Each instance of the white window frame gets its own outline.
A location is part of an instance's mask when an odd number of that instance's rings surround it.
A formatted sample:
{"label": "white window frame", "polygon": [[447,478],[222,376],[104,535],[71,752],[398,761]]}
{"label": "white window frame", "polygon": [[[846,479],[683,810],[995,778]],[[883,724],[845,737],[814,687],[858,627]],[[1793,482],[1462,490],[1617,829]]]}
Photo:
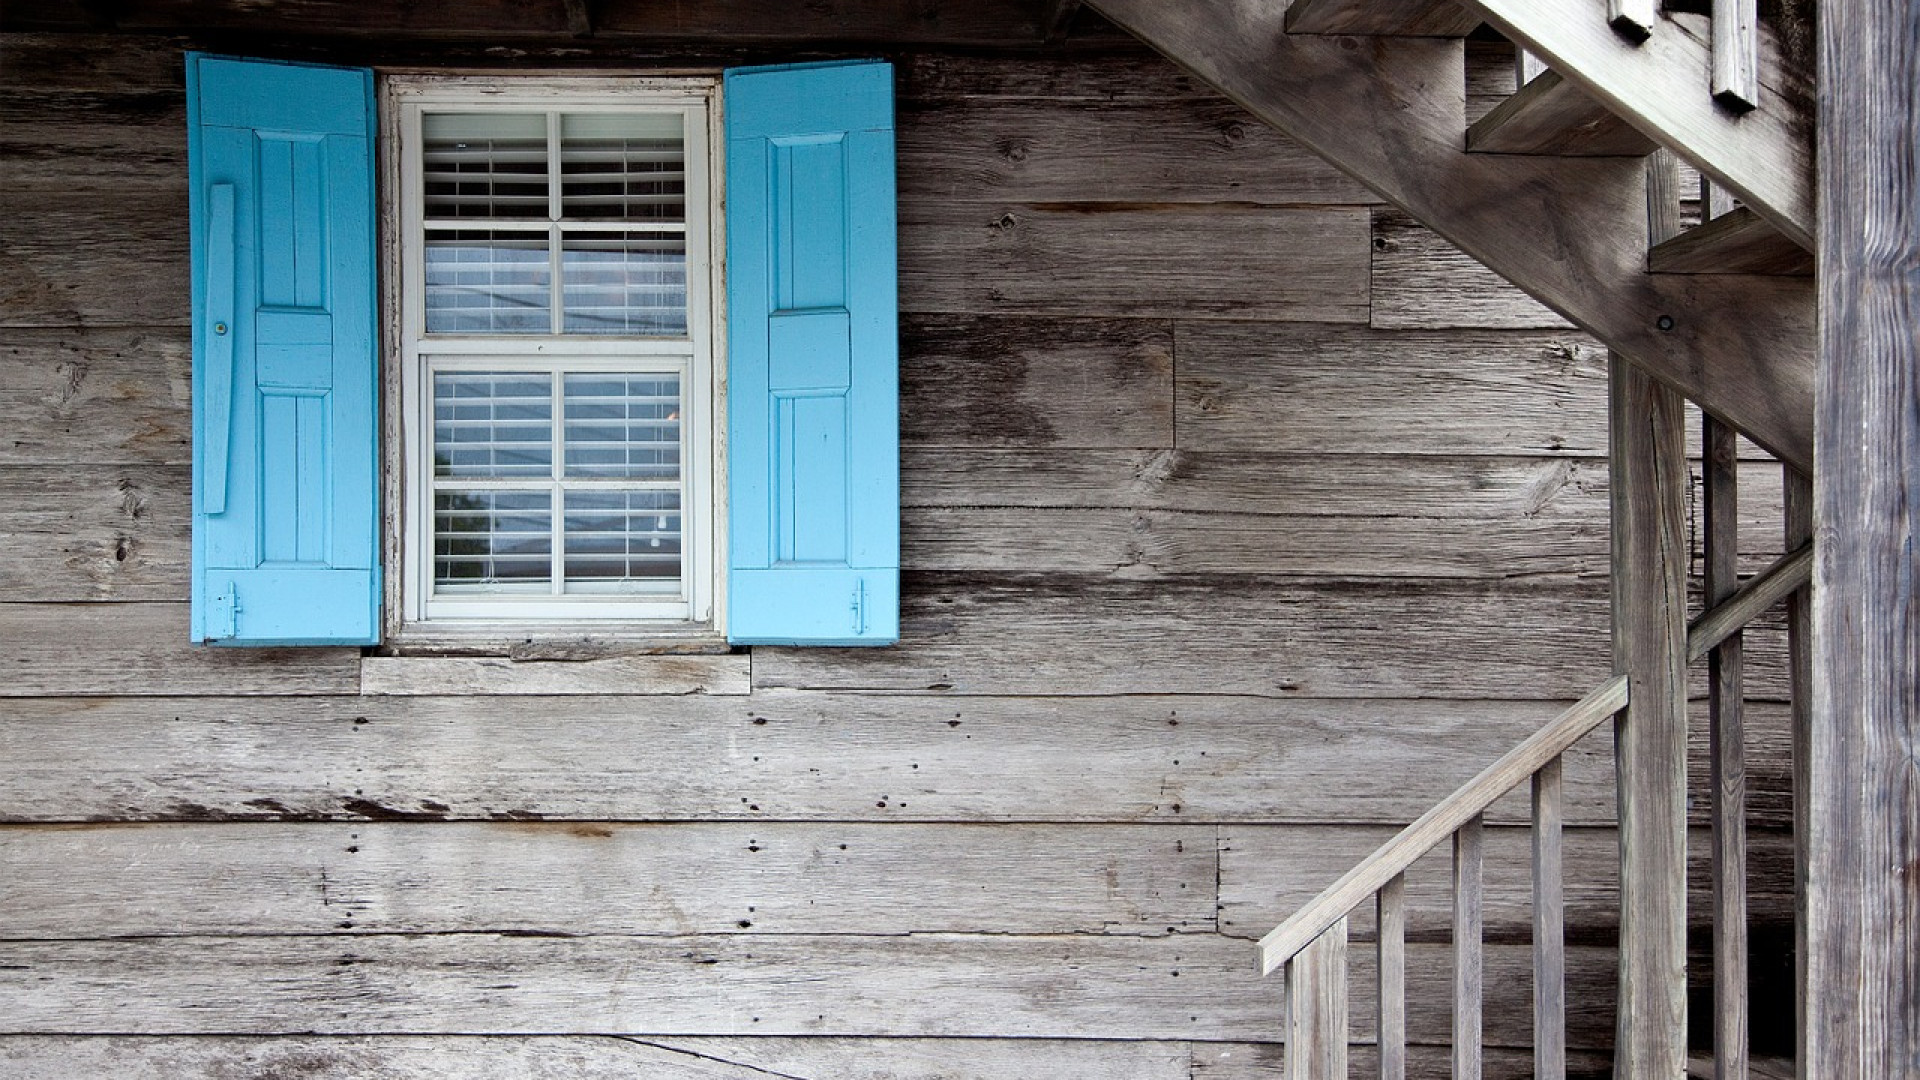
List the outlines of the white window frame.
{"label": "white window frame", "polygon": [[[400,640],[529,638],[582,634],[641,637],[722,635],[725,519],[723,299],[722,133],[717,77],[395,74],[385,75],[382,104],[387,113],[387,259],[386,322],[389,329],[387,543],[391,632]],[[421,116],[428,111],[589,113],[636,111],[680,111],[685,134],[688,333],[686,339],[563,334],[431,335],[425,334],[424,246],[425,226],[421,172]],[[436,370],[545,370],[560,371],[676,371],[682,384],[682,591],[675,597],[622,594],[456,596],[433,594],[431,378]]]}

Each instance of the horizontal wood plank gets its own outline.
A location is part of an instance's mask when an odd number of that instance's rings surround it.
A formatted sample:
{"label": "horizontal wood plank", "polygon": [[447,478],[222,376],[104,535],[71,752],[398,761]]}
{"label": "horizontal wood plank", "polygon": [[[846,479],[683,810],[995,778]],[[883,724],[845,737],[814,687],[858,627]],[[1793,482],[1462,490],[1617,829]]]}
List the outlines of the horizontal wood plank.
{"label": "horizontal wood plank", "polygon": [[185,327],[178,329],[9,329],[0,343],[0,430],[0,465],[136,464],[185,464],[190,463],[190,425],[191,347]]}
{"label": "horizontal wood plank", "polygon": [[47,603],[0,603],[0,697],[209,694],[294,695],[358,693],[360,652],[351,648],[229,648],[189,644],[188,606],[183,603],[53,604]]}
{"label": "horizontal wood plank", "polygon": [[579,822],[387,823],[344,824],[69,825],[0,827],[0,862],[9,867],[3,896],[14,913],[0,936],[12,940],[159,936],[481,932],[564,935],[825,934],[857,928],[860,933],[1168,934],[1212,929],[1216,863],[1214,829],[1204,826],[833,824],[749,823],[657,825]]}
{"label": "horizontal wood plank", "polygon": [[1181,449],[1224,452],[1413,453],[1592,456],[1606,447],[1604,354],[1581,335],[1389,331],[1321,327],[1301,328],[1184,322],[1176,324],[1177,383],[1176,438]]}
{"label": "horizontal wood plank", "polygon": [[406,656],[367,656],[360,661],[360,693],[370,695],[481,695],[496,696],[625,694],[630,695],[744,695],[750,690],[751,657],[745,653],[712,655],[646,655],[583,659],[516,659],[509,657]]}
{"label": "horizontal wood plank", "polygon": [[10,600],[186,600],[188,593],[190,481],[187,468],[171,466],[0,466],[0,592]]}
{"label": "horizontal wood plank", "polygon": [[1163,320],[1036,318],[910,314],[901,320],[901,439],[910,446],[1021,446],[1170,448],[1173,444],[1173,329]]}
{"label": "horizontal wood plank", "polygon": [[0,327],[187,327],[189,320],[189,266],[184,186],[121,186],[77,200],[69,184],[50,177],[45,184],[8,189],[6,213],[0,213],[0,252],[9,270],[0,281]]}
{"label": "horizontal wood plank", "polygon": [[[355,698],[21,699],[0,712],[0,819],[15,822],[405,820],[1276,822],[1406,823],[1559,710],[1554,702],[1271,700],[1226,696],[1000,698],[759,692],[750,697],[526,698],[503,710],[476,698]],[[1614,814],[1610,744],[1603,734],[1578,746],[1567,762],[1569,821],[1604,824]],[[1356,762],[1396,774],[1394,784],[1354,783]],[[1525,821],[1523,800],[1496,806],[1493,821]]]}
{"label": "horizontal wood plank", "polygon": [[1372,303],[1371,324],[1377,328],[1431,329],[1444,328],[1516,329],[1545,328],[1572,330],[1571,324],[1406,214],[1382,208],[1373,215]]}
{"label": "horizontal wood plank", "polygon": [[1468,128],[1465,142],[1468,152],[1573,156],[1620,156],[1643,157],[1653,152],[1657,145],[1571,82],[1548,70],[1530,80],[1503,103]]}
{"label": "horizontal wood plank", "polygon": [[1293,208],[1224,203],[1199,206],[1090,203],[981,203],[949,198],[939,202],[903,203],[900,208],[900,303],[906,312],[1108,315],[1122,312],[1138,317],[1201,319],[1264,319],[1289,322],[1365,322],[1368,311],[1368,210],[1359,207]]}
{"label": "horizontal wood plank", "polygon": [[736,1038],[549,1036],[294,1036],[0,1036],[0,1072],[17,1080],[64,1080],[76,1076],[110,1076],[118,1080],[225,1080],[236,1075],[263,1077],[293,1075],[330,1080],[371,1077],[393,1080],[659,1080],[953,1080],[998,1080],[1021,1075],[1055,1080],[1188,1080],[1192,1054],[1185,1041],[965,1039]]}
{"label": "horizontal wood plank", "polygon": [[[1191,1080],[1283,1080],[1285,1045],[1277,1043],[1194,1043]],[[1535,1073],[1531,1051],[1485,1047],[1482,1060],[1484,1080],[1533,1080]],[[1407,1047],[1405,1077],[1409,1080],[1453,1080],[1452,1059],[1448,1047]],[[1577,1080],[1603,1080],[1611,1075],[1611,1055],[1604,1051],[1582,1051],[1569,1055],[1568,1076]],[[1357,1043],[1349,1046],[1349,1076],[1357,1079],[1377,1077],[1378,1057],[1374,1045]]]}
{"label": "horizontal wood plank", "polygon": [[[0,944],[0,1026],[6,1033],[51,1034],[114,1030],[154,1034],[379,1033],[965,1036],[989,1025],[1001,1037],[1104,1038],[1124,1030],[1139,1038],[1272,1041],[1280,1032],[1269,986],[1252,973],[1246,942],[1208,934],[1154,938],[1088,936],[732,936],[555,938],[460,934],[25,942]],[[1571,1045],[1590,1049],[1610,1037],[1613,964],[1607,949],[1569,949],[1569,996],[1589,1004],[1569,1020]],[[1527,950],[1495,945],[1487,953],[1488,1042],[1520,1046],[1527,1035]],[[1434,1003],[1450,979],[1445,947],[1415,944],[1408,949],[1409,999]],[[1430,1044],[1445,1038],[1445,1009],[1414,1009],[1409,1013],[1409,1039]],[[1353,979],[1357,1028],[1371,1024],[1371,963],[1360,955]]]}
{"label": "horizontal wood plank", "polygon": [[1481,17],[1468,7],[1445,0],[1388,0],[1384,2],[1361,0],[1296,0],[1287,8],[1286,28],[1289,33],[1447,37],[1463,37],[1481,24]]}
{"label": "horizontal wood plank", "polygon": [[1810,276],[1814,273],[1814,257],[1778,231],[1774,226],[1745,207],[1738,207],[1652,247],[1648,255],[1648,272],[1683,274],[1748,274]]}

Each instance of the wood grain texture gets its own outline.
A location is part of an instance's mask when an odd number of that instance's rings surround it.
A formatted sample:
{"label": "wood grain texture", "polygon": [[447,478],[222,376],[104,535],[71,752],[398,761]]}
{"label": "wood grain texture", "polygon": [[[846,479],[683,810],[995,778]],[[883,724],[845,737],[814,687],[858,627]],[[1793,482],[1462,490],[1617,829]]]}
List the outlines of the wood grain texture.
{"label": "wood grain texture", "polygon": [[1453,894],[1452,945],[1453,949],[1452,1038],[1454,1076],[1460,1080],[1479,1080],[1481,1072],[1484,996],[1484,967],[1483,920],[1484,826],[1478,814],[1453,833]]}
{"label": "wood grain texture", "polygon": [[0,336],[0,425],[7,433],[0,441],[0,465],[167,464],[184,465],[190,462],[190,344],[185,327],[177,330],[7,329]]}
{"label": "wood grain texture", "polygon": [[0,637],[0,697],[222,694],[269,695],[357,694],[361,656],[352,648],[223,648],[190,644],[186,603],[64,604],[0,603],[0,623],[8,631]]}
{"label": "wood grain texture", "polygon": [[1289,33],[1449,37],[1464,37],[1481,23],[1480,17],[1470,9],[1446,0],[1391,0],[1385,3],[1367,3],[1354,0],[1296,0],[1287,10],[1286,28]]}
{"label": "wood grain texture", "polygon": [[[1184,822],[1188,821],[1405,822],[1485,766],[1490,747],[1517,742],[1555,708],[1536,702],[1282,701],[1226,696],[971,698],[761,691],[751,697],[527,698],[504,710],[475,698],[377,698],[19,699],[0,712],[0,819],[18,822],[142,821],[589,820]],[[1568,818],[1588,823],[1612,820],[1611,750],[1604,738],[1578,748],[1568,761]],[[1354,784],[1354,761],[1404,761],[1411,731],[1419,731],[1418,764],[1393,785]],[[1525,805],[1495,807],[1498,820],[1525,821]]]}
{"label": "wood grain texture", "polygon": [[1373,306],[1370,324],[1377,329],[1572,329],[1570,323],[1443,238],[1399,211],[1384,208],[1374,211],[1372,272]]}
{"label": "wood grain texture", "polygon": [[1335,1080],[1348,1074],[1347,1055],[1349,1037],[1347,928],[1344,920],[1337,921],[1284,965],[1286,1008],[1287,1080]]}
{"label": "wood grain texture", "polygon": [[882,1042],[849,1038],[674,1038],[657,1040],[659,1045],[802,1080],[1001,1080],[1015,1075],[1064,1080],[1110,1080],[1117,1075],[1140,1080],[1188,1080],[1191,1052],[1186,1042],[1127,1040],[1116,1038],[1082,1040],[934,1039],[895,1039]]}
{"label": "wood grain texture", "polygon": [[127,600],[186,600],[188,593],[190,478],[186,468],[146,466],[0,466],[0,590],[10,601]]}
{"label": "wood grain texture", "polygon": [[[1193,1047],[1192,1080],[1279,1080],[1283,1075],[1284,1046],[1278,1044],[1195,1043]],[[1409,1046],[1405,1074],[1406,1080],[1452,1080],[1450,1049],[1443,1046]],[[1534,1076],[1531,1055],[1526,1051],[1487,1047],[1482,1053],[1485,1080],[1529,1080]],[[1605,1052],[1583,1051],[1571,1055],[1573,1068],[1568,1075],[1585,1080],[1601,1080],[1611,1075],[1611,1055]],[[1349,1046],[1349,1077],[1365,1080],[1380,1076],[1377,1049],[1365,1043]]]}
{"label": "wood grain texture", "polygon": [[1379,1056],[1377,1075],[1380,1080],[1406,1080],[1408,1061],[1406,1038],[1406,923],[1405,878],[1403,874],[1388,881],[1375,894],[1376,940],[1376,1042]]}
{"label": "wood grain texture", "polygon": [[1536,1080],[1564,1080],[1566,1073],[1566,1049],[1565,940],[1566,936],[1564,816],[1564,765],[1558,757],[1535,771],[1531,784],[1532,819],[1530,835],[1534,993],[1534,1059]]}
{"label": "wood grain texture", "polygon": [[651,655],[578,660],[519,660],[509,657],[362,657],[360,664],[360,693],[368,695],[463,695],[498,696],[627,694],[632,695],[745,695],[751,687],[751,655],[744,653],[713,655]]}
{"label": "wood grain texture", "polygon": [[1213,828],[1200,826],[830,824],[756,823],[653,825],[581,822],[424,823],[0,827],[0,859],[9,869],[0,897],[17,913],[2,934],[14,940],[195,935],[484,932],[563,935],[830,934],[858,926],[860,933],[1168,934],[1212,929],[1216,854]]}
{"label": "wood grain texture", "polygon": [[1280,328],[1239,324],[1218,325],[1183,322],[1176,324],[1177,383],[1176,432],[1181,449],[1217,452],[1367,453],[1382,450],[1381,432],[1397,417],[1398,432],[1388,446],[1396,453],[1592,456],[1605,448],[1603,354],[1578,335],[1477,333],[1452,331],[1398,332],[1362,329]]}
{"label": "wood grain texture", "polygon": [[[1458,93],[1462,52],[1458,43],[1428,39],[1374,39],[1368,49],[1353,49],[1349,40],[1283,34],[1276,6],[1244,0],[1197,16],[1185,5],[1146,0],[1097,0],[1094,6],[1249,109],[1314,149],[1530,293],[1798,465],[1810,460],[1812,289],[1789,282],[1718,282],[1643,274],[1645,185],[1640,162],[1623,159],[1540,160],[1506,155],[1459,154],[1464,105]],[[1657,329],[1661,314],[1673,317],[1672,331]]]}
{"label": "wood grain texture", "polygon": [[1367,209],[1270,207],[1247,204],[1148,206],[1135,204],[955,202],[900,205],[900,304],[905,312],[1101,315],[1123,312],[1136,317],[1270,320],[1288,322],[1365,322],[1368,312]]}
{"label": "wood grain texture", "polygon": [[1631,703],[1615,724],[1621,836],[1620,1009],[1615,1045],[1622,1076],[1675,1076],[1684,1069],[1686,1044],[1686,620],[1685,457],[1684,414],[1680,397],[1616,354],[1611,361],[1611,469],[1615,555],[1612,575],[1614,670],[1631,681]]}
{"label": "wood grain texture", "polygon": [[[0,946],[0,1024],[7,1034],[81,1034],[114,1027],[152,1034],[598,1034],[931,1037],[966,1036],[984,1015],[1003,1016],[1001,1038],[1110,1038],[1119,1030],[1145,1040],[1274,1041],[1282,1032],[1270,989],[1250,970],[1244,942],[1205,934],[1154,938],[1080,935],[740,936],[547,938],[483,934],[371,936],[343,935],[274,938],[194,937],[83,942],[17,942]],[[1524,946],[1488,950],[1488,1041],[1503,1048],[1525,1045],[1529,964]],[[1603,1046],[1612,1011],[1610,950],[1581,948],[1570,953],[1570,989],[1590,1003],[1570,1036],[1581,1050]],[[1438,1001],[1451,980],[1445,945],[1409,947],[1409,1000]],[[1355,1029],[1372,1027],[1373,963],[1364,956],[1353,965]],[[1409,1014],[1409,1039],[1428,1046],[1445,1041],[1445,1011],[1418,1009]]]}
{"label": "wood grain texture", "polygon": [[1653,273],[1695,274],[1755,274],[1796,276],[1812,276],[1815,257],[1784,236],[1768,222],[1745,207],[1736,207],[1649,249],[1648,270]]}
{"label": "wood grain texture", "polygon": [[1647,156],[1657,145],[1575,85],[1548,69],[1530,79],[1500,106],[1467,128],[1466,145],[1469,152],[1577,156]]}
{"label": "wood grain texture", "polygon": [[184,186],[159,188],[126,186],[76,199],[64,182],[7,189],[0,204],[0,257],[10,270],[0,285],[0,327],[186,327],[189,318],[188,265]]}
{"label": "wood grain texture", "polygon": [[[890,650],[755,649],[755,688],[861,689],[976,694],[1234,693],[1270,696],[1502,698],[1574,698],[1601,681],[1605,673],[1605,600],[1591,587],[1530,588],[1440,583],[1401,587],[1378,583],[1331,585],[1166,578],[1149,581],[1041,575],[935,576],[910,572],[903,578],[902,648]],[[1008,642],[1020,642],[1020,663],[1009,664]]]}
{"label": "wood grain texture", "polygon": [[901,438],[909,447],[956,446],[978,447],[1171,448],[1173,444],[1173,328],[1161,320],[1019,318],[965,315],[910,315],[901,320]]}
{"label": "wood grain texture", "polygon": [[[1749,965],[1744,696],[1742,636],[1736,631],[1709,652],[1709,782],[1711,790],[1711,917],[1713,928],[1713,1031],[1715,1080],[1746,1080],[1749,1058]],[[1705,595],[1708,604],[1724,604],[1737,591],[1739,472],[1735,431],[1707,417],[1702,433],[1706,479],[1704,511]]]}
{"label": "wood grain texture", "polygon": [[1920,316],[1920,104],[1914,93],[1920,8],[1891,0],[1820,6],[1818,34],[1822,87],[1819,135],[1821,333],[1813,522],[1817,522],[1808,790],[1807,1045],[1802,1059],[1808,1075],[1877,1080],[1912,1075],[1920,1061],[1920,745],[1920,581],[1914,573],[1914,539],[1920,516],[1920,345],[1913,330]]}

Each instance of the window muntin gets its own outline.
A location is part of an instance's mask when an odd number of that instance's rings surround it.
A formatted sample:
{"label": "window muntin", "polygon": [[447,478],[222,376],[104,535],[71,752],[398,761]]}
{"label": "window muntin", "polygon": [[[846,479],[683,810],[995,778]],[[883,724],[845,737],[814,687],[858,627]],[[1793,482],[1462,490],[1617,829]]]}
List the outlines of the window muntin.
{"label": "window muntin", "polygon": [[459,80],[393,80],[399,122],[402,268],[403,594],[405,622],[500,630],[510,621],[653,620],[711,621],[719,505],[714,493],[715,402],[711,331],[715,275],[708,101],[715,87],[706,80]]}

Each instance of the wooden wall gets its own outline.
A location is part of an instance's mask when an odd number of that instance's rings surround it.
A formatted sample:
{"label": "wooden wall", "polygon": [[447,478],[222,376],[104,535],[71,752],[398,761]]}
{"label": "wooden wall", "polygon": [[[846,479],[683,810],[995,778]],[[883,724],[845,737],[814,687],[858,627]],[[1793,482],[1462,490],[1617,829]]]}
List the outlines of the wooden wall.
{"label": "wooden wall", "polygon": [[[1253,1078],[1278,1075],[1280,986],[1254,977],[1253,938],[1607,672],[1605,356],[1594,344],[1341,176],[1147,53],[1118,45],[1053,57],[903,54],[899,61],[905,600],[902,644],[887,650],[758,649],[728,656],[481,660],[189,647],[187,226],[179,40],[16,36],[0,44],[0,894],[0,1076],[825,1077]],[[1611,1025],[1611,762],[1599,738],[1569,760],[1574,1071],[1604,1072]],[[1527,1073],[1523,805],[1510,802],[1489,839],[1492,1073]],[[1444,866],[1432,861],[1412,883],[1416,1071],[1445,1068]],[[1785,709],[1762,702],[1755,720],[1756,911],[1785,912]],[[1777,550],[1778,468],[1755,458],[1754,562]],[[1759,697],[1780,700],[1779,641],[1762,633],[1747,661]]]}

